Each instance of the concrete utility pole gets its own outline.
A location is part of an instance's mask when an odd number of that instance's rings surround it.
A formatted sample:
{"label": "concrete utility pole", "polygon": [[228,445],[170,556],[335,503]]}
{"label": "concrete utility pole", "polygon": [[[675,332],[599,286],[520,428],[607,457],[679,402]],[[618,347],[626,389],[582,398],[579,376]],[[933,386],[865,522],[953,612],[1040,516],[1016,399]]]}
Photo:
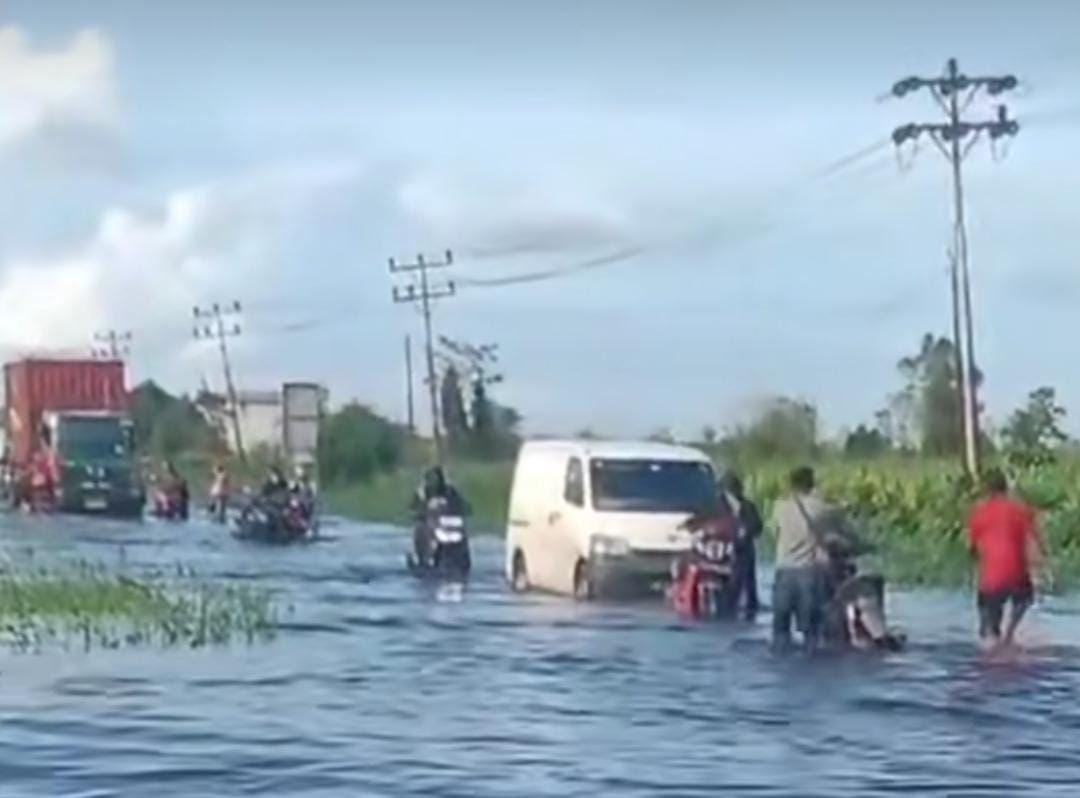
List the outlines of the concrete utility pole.
{"label": "concrete utility pole", "polygon": [[[960,291],[960,282],[958,260],[954,251],[950,248],[947,252],[949,263],[949,273],[951,300],[953,347],[953,368],[957,380],[964,380],[966,372],[965,367],[965,357],[961,344],[964,339],[962,329]],[[962,399],[957,406],[957,428],[964,437],[966,453],[967,406],[967,393],[961,381],[961,389]]]}
{"label": "concrete utility pole", "polygon": [[978,407],[973,319],[962,179],[962,163],[982,134],[986,133],[992,142],[1006,136],[1015,136],[1019,130],[1018,122],[1009,118],[1005,105],[999,105],[996,119],[971,122],[961,120],[960,116],[981,90],[994,97],[1017,87],[1018,81],[1014,75],[971,77],[960,72],[956,59],[950,59],[942,76],[935,78],[910,77],[897,82],[891,91],[898,98],[918,89],[928,89],[946,115],[948,122],[935,124],[911,123],[896,128],[891,137],[897,147],[927,134],[950,163],[952,176],[954,225],[952,253],[954,257],[959,308],[964,323],[954,325],[954,333],[963,332],[963,341],[957,340],[953,345],[962,350],[960,375],[963,401],[964,460],[969,475],[978,475],[980,460]]}
{"label": "concrete utility pole", "polygon": [[195,324],[193,333],[196,340],[216,339],[221,356],[228,400],[231,407],[231,417],[237,453],[242,462],[246,463],[247,459],[242,437],[237,393],[235,388],[226,340],[241,335],[240,325],[234,321],[230,326],[226,326],[226,319],[237,316],[241,311],[241,304],[236,300],[231,305],[223,307],[216,303],[205,308],[195,307],[193,313]]}
{"label": "concrete utility pole", "polygon": [[389,259],[389,269],[392,274],[407,273],[414,278],[404,286],[394,286],[392,292],[393,301],[397,303],[407,303],[419,306],[424,320],[425,344],[432,429],[436,462],[442,464],[444,455],[438,408],[437,384],[431,320],[431,304],[433,300],[451,297],[456,293],[455,285],[451,280],[439,285],[432,285],[428,273],[430,269],[447,267],[453,264],[452,251],[446,250],[444,261],[429,261],[419,254],[415,263],[398,264],[393,257]]}
{"label": "concrete utility pole", "polygon": [[415,434],[415,422],[413,378],[411,337],[406,335],[404,339],[404,346],[406,389],[407,417],[407,429],[411,434]]}
{"label": "concrete utility pole", "polygon": [[133,334],[129,331],[106,330],[94,334],[94,344],[91,351],[93,358],[111,360],[121,360],[130,353],[130,344]]}

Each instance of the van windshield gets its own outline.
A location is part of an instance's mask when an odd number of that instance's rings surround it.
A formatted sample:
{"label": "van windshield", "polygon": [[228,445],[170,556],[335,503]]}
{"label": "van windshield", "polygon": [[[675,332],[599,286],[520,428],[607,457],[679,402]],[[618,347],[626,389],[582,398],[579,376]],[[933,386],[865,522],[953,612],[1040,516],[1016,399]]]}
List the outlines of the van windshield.
{"label": "van windshield", "polygon": [[640,459],[593,459],[590,463],[593,507],[598,511],[621,512],[682,513],[709,512],[715,508],[717,499],[713,470],[709,464],[702,462],[675,461]]}

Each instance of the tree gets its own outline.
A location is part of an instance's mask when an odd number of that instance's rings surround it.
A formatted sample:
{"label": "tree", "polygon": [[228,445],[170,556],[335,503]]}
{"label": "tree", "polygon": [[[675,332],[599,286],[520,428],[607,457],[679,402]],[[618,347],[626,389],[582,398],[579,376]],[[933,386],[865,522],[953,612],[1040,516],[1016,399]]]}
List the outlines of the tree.
{"label": "tree", "polygon": [[440,389],[440,402],[443,425],[449,445],[453,448],[459,448],[468,440],[470,429],[463,396],[459,371],[454,364],[449,364],[444,371]]}
{"label": "tree", "polygon": [[861,424],[847,435],[844,444],[844,453],[850,457],[867,458],[879,456],[890,449],[891,442],[879,429],[873,428]]}
{"label": "tree", "polygon": [[321,478],[329,484],[357,480],[368,480],[378,473],[392,470],[401,464],[404,457],[407,435],[402,427],[380,416],[368,407],[353,402],[325,418],[320,430],[318,442],[318,461]]}
{"label": "tree", "polygon": [[225,451],[225,444],[219,432],[206,418],[192,401],[185,396],[175,397],[150,380],[136,387],[130,395],[130,408],[138,446],[141,451],[156,457],[171,459],[184,452],[193,452],[218,454]]}
{"label": "tree", "polygon": [[1012,462],[1023,465],[1034,464],[1053,460],[1057,449],[1069,439],[1062,427],[1067,411],[1057,403],[1055,389],[1047,386],[1041,386],[1030,393],[1026,405],[1013,412],[1001,433],[1006,455]]}
{"label": "tree", "polygon": [[750,423],[738,428],[722,442],[722,447],[727,450],[728,455],[738,460],[785,459],[809,458],[815,453],[817,446],[817,411],[813,405],[805,401],[783,397],[777,397],[769,400],[761,407]]}
{"label": "tree", "polygon": [[518,427],[522,419],[520,413],[516,409],[501,405],[490,398],[487,391],[486,382],[482,379],[474,379],[472,386],[473,395],[471,404],[472,426],[470,439],[472,452],[477,456],[483,458],[496,458],[510,455],[517,447],[519,442]]}
{"label": "tree", "polygon": [[[939,456],[958,454],[962,449],[963,435],[961,419],[962,397],[959,379],[955,368],[956,354],[953,343],[947,338],[928,333],[923,336],[918,353],[899,360],[898,369],[906,383],[905,387],[892,398],[892,410],[907,438],[912,440],[924,454]],[[981,383],[981,373],[975,374],[976,384]]]}
{"label": "tree", "polygon": [[702,431],[702,439],[705,444],[709,446],[715,445],[719,436],[716,428],[711,425],[706,425]]}
{"label": "tree", "polygon": [[[472,345],[467,342],[440,337],[440,359],[447,364],[443,385],[444,397],[444,419],[449,435],[452,427],[465,433],[461,449],[482,458],[507,456],[515,450],[519,442],[517,430],[522,418],[516,410],[501,405],[489,396],[489,388],[502,382],[502,375],[496,372],[498,365],[497,344]],[[461,385],[462,380],[467,380],[470,394],[469,411],[466,418]]]}

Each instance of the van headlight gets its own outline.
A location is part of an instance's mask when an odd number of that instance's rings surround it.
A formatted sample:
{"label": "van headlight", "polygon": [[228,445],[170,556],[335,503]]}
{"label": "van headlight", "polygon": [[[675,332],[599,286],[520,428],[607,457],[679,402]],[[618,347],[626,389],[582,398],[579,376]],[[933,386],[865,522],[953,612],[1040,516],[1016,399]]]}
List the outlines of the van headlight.
{"label": "van headlight", "polygon": [[629,555],[631,551],[629,544],[623,538],[607,535],[597,534],[590,537],[590,552],[591,556],[603,557],[620,557]]}

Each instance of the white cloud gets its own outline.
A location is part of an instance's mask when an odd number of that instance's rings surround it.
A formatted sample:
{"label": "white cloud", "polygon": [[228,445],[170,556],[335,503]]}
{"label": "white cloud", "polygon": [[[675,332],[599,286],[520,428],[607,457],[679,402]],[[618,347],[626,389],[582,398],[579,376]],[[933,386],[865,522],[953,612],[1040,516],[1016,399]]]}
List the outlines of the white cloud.
{"label": "white cloud", "polygon": [[37,48],[19,26],[0,27],[0,148],[15,148],[23,155],[83,161],[99,160],[103,152],[114,153],[120,135],[121,116],[116,87],[114,52],[111,43],[103,33],[90,29],[79,32],[63,46],[52,49]]}
{"label": "white cloud", "polygon": [[9,309],[0,315],[0,347],[11,352],[39,348],[68,348],[88,345],[94,332],[103,326],[134,330],[140,355],[160,354],[163,360],[184,351],[191,341],[191,310],[195,304],[239,298],[273,278],[265,272],[271,256],[293,226],[321,195],[356,178],[360,173],[353,165],[332,165],[278,169],[175,192],[159,206],[148,210],[113,208],[105,211],[93,236],[74,251],[58,258],[0,264],[0,306]]}

